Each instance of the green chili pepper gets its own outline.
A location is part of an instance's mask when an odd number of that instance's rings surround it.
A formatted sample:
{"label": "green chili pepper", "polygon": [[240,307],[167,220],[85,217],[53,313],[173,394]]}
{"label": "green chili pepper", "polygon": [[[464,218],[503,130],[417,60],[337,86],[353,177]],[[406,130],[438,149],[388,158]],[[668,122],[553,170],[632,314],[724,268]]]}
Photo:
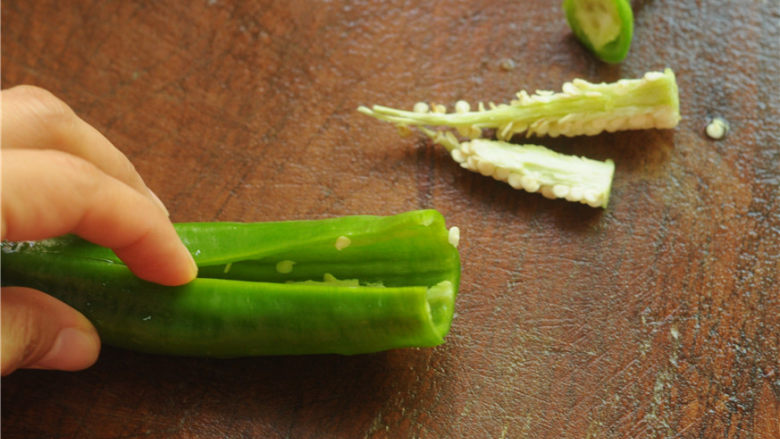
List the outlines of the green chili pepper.
{"label": "green chili pepper", "polygon": [[575,35],[585,47],[595,54],[600,59],[609,63],[617,63],[625,59],[631,44],[633,32],[633,13],[628,0],[564,0],[562,5],[568,22]]}
{"label": "green chili pepper", "polygon": [[199,267],[199,277],[187,285],[176,287],[159,286],[136,278],[110,250],[71,236],[27,243],[3,242],[2,281],[4,285],[26,286],[43,290],[78,309],[95,325],[104,343],[138,351],[162,354],[217,357],[326,353],[355,354],[407,347],[431,347],[442,343],[450,328],[460,276],[460,263],[455,240],[457,228],[446,229],[443,216],[434,210],[420,210],[387,217],[353,216],[320,220],[249,223],[183,223],[174,225]]}

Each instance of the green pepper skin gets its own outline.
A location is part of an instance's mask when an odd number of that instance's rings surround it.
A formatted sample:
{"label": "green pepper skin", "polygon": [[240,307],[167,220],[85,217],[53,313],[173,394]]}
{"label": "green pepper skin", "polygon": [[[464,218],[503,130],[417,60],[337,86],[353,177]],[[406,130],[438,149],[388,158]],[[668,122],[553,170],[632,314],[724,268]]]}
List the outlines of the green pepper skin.
{"label": "green pepper skin", "polygon": [[[630,48],[633,35],[634,22],[632,9],[629,0],[563,0],[562,7],[565,13],[568,24],[577,38],[584,46],[601,60],[608,63],[619,63],[625,59]],[[610,41],[601,45],[586,29],[587,25],[581,21],[578,12],[595,4],[600,4],[614,7],[619,23],[619,33]]]}
{"label": "green pepper skin", "polygon": [[[449,242],[443,217],[436,211],[426,210],[385,217],[357,216],[320,220],[255,223],[196,223],[176,224],[177,231],[199,265],[199,277],[187,285],[176,287],[161,286],[138,279],[109,250],[70,236],[33,243],[3,243],[2,284],[26,286],[43,290],[79,310],[95,325],[104,343],[141,352],[175,355],[215,357],[335,353],[348,355],[408,347],[428,347],[442,344],[451,324],[460,275],[459,253]],[[338,282],[323,282],[323,276],[357,280],[354,287]],[[276,269],[280,261],[291,261],[291,271]],[[334,245],[341,236],[349,239],[347,247]]]}

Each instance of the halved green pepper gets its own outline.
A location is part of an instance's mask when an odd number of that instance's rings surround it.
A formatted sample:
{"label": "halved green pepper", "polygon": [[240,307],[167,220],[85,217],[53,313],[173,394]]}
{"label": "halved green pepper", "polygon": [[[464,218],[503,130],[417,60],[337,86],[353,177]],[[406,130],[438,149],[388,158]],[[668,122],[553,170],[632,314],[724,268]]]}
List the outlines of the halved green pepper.
{"label": "halved green pepper", "polygon": [[198,278],[183,287],[165,287],[140,280],[109,250],[72,236],[27,243],[3,242],[2,279],[3,285],[28,286],[47,292],[79,310],[94,324],[105,344],[139,351],[162,354],[216,357],[324,353],[357,354],[407,347],[429,347],[443,343],[451,324],[460,275],[459,255],[441,214],[433,210],[420,210],[392,216],[352,216],[319,220],[248,223],[181,223],[174,226],[200,268]]}
{"label": "halved green pepper", "polygon": [[625,59],[631,44],[633,33],[633,14],[629,0],[564,0],[562,5],[568,22],[575,35],[587,49],[594,53],[600,59],[609,63],[617,63]]}

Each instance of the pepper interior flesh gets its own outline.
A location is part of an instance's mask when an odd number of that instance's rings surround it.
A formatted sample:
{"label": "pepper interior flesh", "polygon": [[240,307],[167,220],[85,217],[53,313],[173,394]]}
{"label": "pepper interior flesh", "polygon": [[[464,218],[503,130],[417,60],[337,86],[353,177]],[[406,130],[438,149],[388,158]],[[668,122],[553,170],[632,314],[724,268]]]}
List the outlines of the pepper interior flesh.
{"label": "pepper interior flesh", "polygon": [[406,111],[378,105],[357,108],[361,113],[402,126],[435,126],[456,128],[462,134],[472,138],[482,137],[482,129],[495,129],[497,139],[509,141],[516,134],[558,136],[595,135],[605,131],[612,132],[623,130],[675,128],[680,121],[678,89],[675,76],[670,68],[663,72],[649,72],[637,79],[622,79],[612,83],[591,83],[582,79],[575,79],[564,84],[561,92],[539,91],[533,95],[521,90],[509,104],[491,105],[490,109],[479,103],[477,110],[459,111],[452,113],[434,111]]}
{"label": "pepper interior flesh", "polygon": [[427,347],[442,344],[451,324],[460,275],[458,250],[448,241],[449,234],[441,214],[431,209],[390,216],[353,216],[320,220],[249,223],[183,223],[174,225],[199,267],[198,279],[181,287],[167,287],[145,282],[132,275],[124,264],[109,250],[69,236],[32,243],[3,243],[2,284],[26,286],[43,290],[79,310],[92,321],[105,343],[138,351],[176,355],[222,357],[323,353],[358,354],[407,347]]}
{"label": "pepper interior flesh", "polygon": [[459,142],[452,132],[435,131],[424,128],[420,129],[429,136],[434,142],[443,146],[449,151],[451,157],[464,168],[507,183],[515,189],[522,189],[528,192],[537,192],[550,199],[558,198],[591,206],[607,208],[614,172],[614,162],[609,159],[602,161],[558,153],[540,145],[526,144],[522,145],[487,139],[473,139],[467,142]]}

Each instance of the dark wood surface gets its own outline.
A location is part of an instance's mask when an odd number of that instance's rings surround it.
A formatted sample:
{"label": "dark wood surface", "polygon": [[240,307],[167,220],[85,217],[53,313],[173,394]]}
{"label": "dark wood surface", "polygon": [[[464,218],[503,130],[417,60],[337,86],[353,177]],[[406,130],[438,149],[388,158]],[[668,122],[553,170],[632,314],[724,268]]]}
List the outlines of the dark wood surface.
{"label": "dark wood surface", "polygon": [[[52,90],[125,152],[168,207],[174,221],[248,221],[315,218],[353,214],[391,214],[419,208],[436,208],[461,229],[462,285],[451,335],[443,347],[350,357],[319,356],[218,360],[150,356],[105,347],[97,364],[83,373],[20,371],[2,379],[2,438],[625,438],[780,438],[780,203],[780,58],[780,3],[776,0],[732,2],[634,1],[636,24],[634,43],[626,62],[612,67],[595,61],[572,37],[557,1],[246,1],[2,1],[2,87],[32,83]],[[543,198],[462,170],[441,150],[418,136],[401,138],[393,127],[356,113],[359,104],[381,104],[410,108],[417,101],[507,101],[520,89],[554,89],[575,76],[598,82],[637,76],[669,66],[677,72],[683,120],[675,130],[620,133],[586,138],[537,140],[554,149],[617,162],[612,199],[606,211]],[[721,142],[706,138],[703,128],[712,116],[723,116],[733,128]],[[506,59],[514,61],[515,69],[501,68]]]}

